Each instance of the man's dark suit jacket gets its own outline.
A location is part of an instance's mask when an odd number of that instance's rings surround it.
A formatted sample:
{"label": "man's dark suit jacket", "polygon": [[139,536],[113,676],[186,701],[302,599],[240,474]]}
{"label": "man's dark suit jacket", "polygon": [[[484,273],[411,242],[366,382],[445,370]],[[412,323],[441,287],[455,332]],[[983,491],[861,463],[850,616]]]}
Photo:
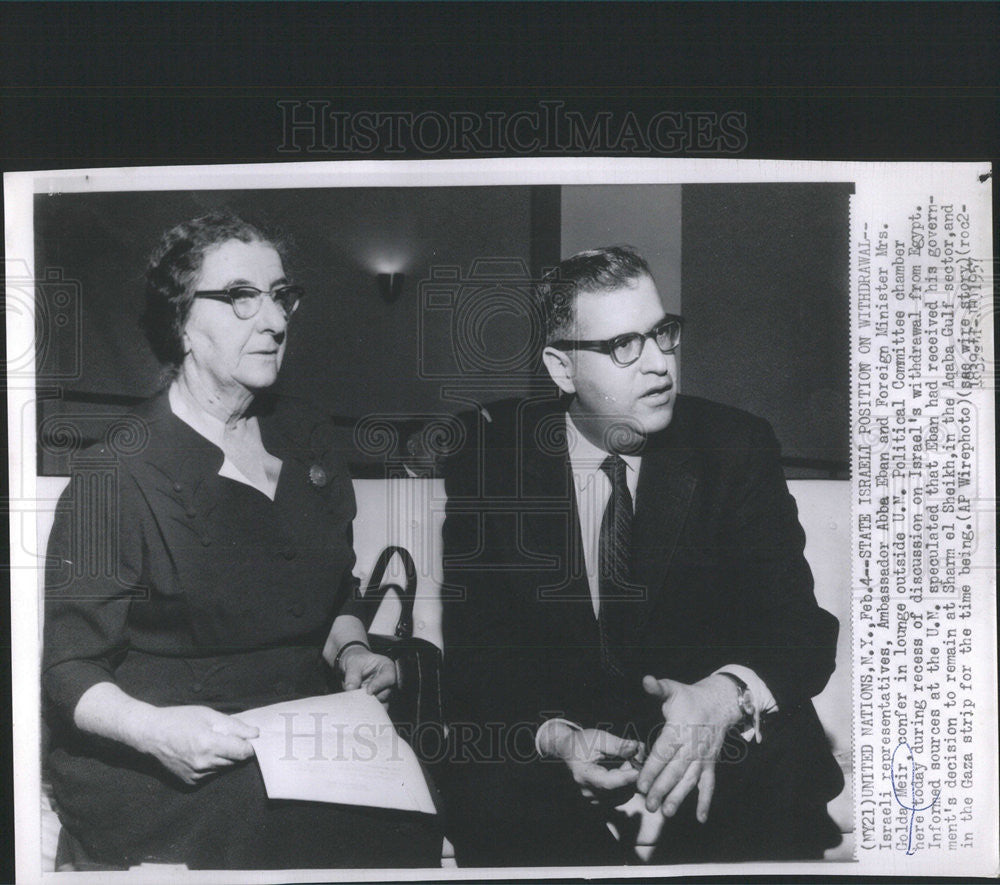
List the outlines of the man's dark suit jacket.
{"label": "man's dark suit jacket", "polygon": [[763,744],[748,744],[732,731],[717,769],[718,782],[708,825],[695,823],[693,793],[666,829],[656,856],[660,862],[816,856],[840,839],[824,808],[844,784],[810,700],[824,688],[834,668],[838,623],[815,602],[811,572],[803,556],[804,536],[780,466],[778,444],[768,423],[747,413],[695,398],[680,396],[669,428],[649,438],[643,450],[633,526],[632,571],[640,596],[620,602],[618,645],[628,673],[619,681],[602,675],[598,632],[583,561],[576,500],[565,438],[565,411],[552,397],[489,405],[490,419],[470,418],[465,444],[446,466],[448,509],[445,527],[445,691],[456,759],[444,782],[459,863],[590,863],[610,859],[602,816],[582,800],[563,763],[538,760],[533,748],[534,730],[552,715],[651,741],[663,716],[639,686],[644,673],[692,684],[725,665],[742,664],[762,677],[781,711],[765,723]]}

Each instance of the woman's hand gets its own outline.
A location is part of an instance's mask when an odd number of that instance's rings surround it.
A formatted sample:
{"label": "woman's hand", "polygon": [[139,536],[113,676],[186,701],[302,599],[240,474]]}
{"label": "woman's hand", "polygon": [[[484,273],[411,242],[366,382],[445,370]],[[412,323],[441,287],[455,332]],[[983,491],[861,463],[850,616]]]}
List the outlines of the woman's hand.
{"label": "woman's hand", "polygon": [[344,651],[339,660],[339,666],[343,674],[343,689],[350,690],[365,687],[368,693],[374,695],[384,705],[388,704],[389,695],[397,683],[397,674],[395,662],[385,656],[377,654],[361,645],[354,645]]}
{"label": "woman's hand", "polygon": [[346,690],[358,689],[364,686],[369,694],[375,695],[380,702],[387,705],[390,692],[397,684],[397,672],[395,664],[391,659],[373,652],[368,647],[368,638],[366,630],[360,619],[353,615],[342,614],[335,619],[324,647],[323,656],[334,669],[338,669],[343,676],[342,687]]}
{"label": "woman's hand", "polygon": [[258,737],[259,730],[242,722],[236,717],[223,714],[205,706],[175,706],[149,709],[140,727],[137,748],[154,756],[168,770],[186,784],[195,784],[219,770],[249,758],[254,752],[248,739]]}

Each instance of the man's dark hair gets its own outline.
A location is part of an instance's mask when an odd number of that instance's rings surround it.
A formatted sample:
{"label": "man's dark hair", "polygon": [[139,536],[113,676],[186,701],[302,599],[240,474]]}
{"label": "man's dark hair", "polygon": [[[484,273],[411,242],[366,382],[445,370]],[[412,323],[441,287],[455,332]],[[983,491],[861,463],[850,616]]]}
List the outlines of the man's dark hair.
{"label": "man's dark hair", "polygon": [[184,357],[182,334],[190,312],[196,284],[206,254],[214,247],[231,240],[238,240],[245,243],[260,242],[275,247],[284,262],[286,250],[283,242],[257,226],[228,211],[217,210],[180,224],[165,232],[150,257],[146,274],[145,305],[141,323],[155,355],[163,363],[178,369]]}
{"label": "man's dark hair", "polygon": [[570,336],[577,294],[583,292],[613,291],[627,286],[643,275],[652,276],[648,263],[631,245],[616,245],[579,252],[563,261],[544,276],[536,288],[545,324],[545,340],[546,344]]}

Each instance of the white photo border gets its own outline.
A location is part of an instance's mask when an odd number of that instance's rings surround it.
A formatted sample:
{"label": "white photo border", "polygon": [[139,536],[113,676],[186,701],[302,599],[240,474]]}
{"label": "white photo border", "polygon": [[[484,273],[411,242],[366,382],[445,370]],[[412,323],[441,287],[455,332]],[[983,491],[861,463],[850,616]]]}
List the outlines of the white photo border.
{"label": "white photo border", "polygon": [[[994,385],[991,186],[982,179],[992,171],[987,163],[877,163],[793,161],[561,158],[557,159],[366,161],[97,169],[12,173],[4,176],[8,363],[16,354],[30,361],[34,324],[30,301],[13,297],[13,278],[34,279],[34,196],[43,193],[417,186],[853,182],[851,229],[851,291],[852,557],[853,561],[852,676],[855,721],[863,701],[860,677],[870,663],[862,653],[872,619],[863,616],[864,596],[860,519],[876,503],[858,496],[858,445],[879,446],[868,425],[858,423],[865,398],[859,393],[861,354],[863,284],[858,262],[863,230],[873,242],[882,223],[899,236],[914,208],[931,195],[939,204],[969,207],[968,246],[982,271],[973,321],[978,371],[963,400],[974,405],[978,419],[974,435],[976,498],[975,531],[978,545],[968,551],[975,645],[965,660],[974,665],[975,732],[971,745],[974,756],[976,815],[966,828],[976,836],[973,849],[909,852],[894,841],[891,850],[856,848],[856,862],[719,864],[598,870],[546,869],[545,875],[677,876],[698,874],[996,875],[998,871],[997,826],[997,722],[994,433]],[[8,383],[9,422],[12,637],[16,860],[19,881],[50,881],[40,870],[39,777],[39,697],[40,619],[36,571],[33,507],[35,500],[34,384],[30,372]],[[378,880],[387,872],[295,870],[239,873],[245,882]],[[390,872],[393,879],[424,880],[511,878],[531,872],[516,870],[437,869]],[[860,835],[861,777],[859,723],[854,721],[855,826]],[[231,881],[232,872],[177,872],[179,882]],[[917,816],[897,801],[891,827]],[[136,872],[129,881],[163,881],[163,873]],[[77,874],[80,880],[107,881],[109,874]],[[916,347],[913,327],[905,326],[907,347]],[[911,240],[906,248],[924,249]],[[902,656],[912,660],[912,647]]]}

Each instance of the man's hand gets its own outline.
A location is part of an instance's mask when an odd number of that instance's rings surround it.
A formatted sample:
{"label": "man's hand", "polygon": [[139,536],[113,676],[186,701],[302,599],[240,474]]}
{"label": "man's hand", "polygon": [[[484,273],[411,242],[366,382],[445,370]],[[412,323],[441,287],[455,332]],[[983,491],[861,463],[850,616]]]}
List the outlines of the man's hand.
{"label": "man's hand", "polygon": [[617,794],[635,783],[639,773],[628,760],[640,761],[645,748],[641,742],[624,739],[601,729],[574,729],[562,723],[553,722],[546,730],[544,743],[542,747],[543,755],[562,759],[567,765],[585,797],[617,802]]}
{"label": "man's hand", "polygon": [[654,744],[637,779],[637,790],[646,796],[645,806],[650,812],[661,808],[663,815],[670,818],[693,788],[698,787],[697,819],[703,823],[707,820],[715,783],[715,765],[728,728],[742,719],[733,683],[724,676],[712,675],[692,685],[646,675],[643,680],[643,690],[662,701],[664,728]]}
{"label": "man's hand", "polygon": [[346,650],[339,661],[343,674],[343,689],[350,690],[365,687],[368,693],[375,695],[380,702],[387,704],[391,692],[397,683],[397,673],[395,663],[390,658],[375,653],[360,645],[355,645]]}

